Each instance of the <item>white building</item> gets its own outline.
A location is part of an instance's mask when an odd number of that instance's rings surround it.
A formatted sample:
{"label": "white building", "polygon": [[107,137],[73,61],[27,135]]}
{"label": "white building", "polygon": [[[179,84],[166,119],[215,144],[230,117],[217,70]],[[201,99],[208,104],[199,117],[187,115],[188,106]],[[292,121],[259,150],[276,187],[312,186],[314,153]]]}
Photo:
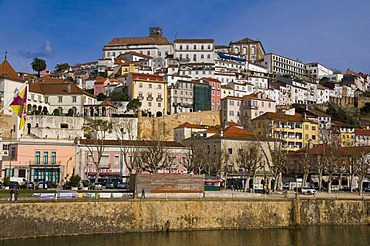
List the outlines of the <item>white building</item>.
{"label": "white building", "polygon": [[176,39],[174,42],[174,58],[178,59],[181,63],[185,62],[186,63],[190,62],[195,63],[210,63],[214,64],[214,39]]}
{"label": "white building", "polygon": [[333,74],[333,71],[330,69],[317,62],[312,62],[310,63],[306,63],[305,66],[307,77],[313,79],[310,81],[314,82],[318,82],[318,81],[320,78],[329,76]]}
{"label": "white building", "polygon": [[166,58],[166,56],[173,53],[172,44],[164,37],[133,37],[129,38],[113,38],[108,44],[104,45],[103,52],[103,58],[107,58],[116,57],[127,52],[132,51],[149,56],[154,57],[159,57]]}
{"label": "white building", "polygon": [[270,74],[279,75],[289,75],[294,76],[298,78],[302,78],[306,76],[305,64],[302,62],[289,58],[279,55],[273,53],[269,53],[264,55],[264,59],[261,65],[266,66],[268,71]]}

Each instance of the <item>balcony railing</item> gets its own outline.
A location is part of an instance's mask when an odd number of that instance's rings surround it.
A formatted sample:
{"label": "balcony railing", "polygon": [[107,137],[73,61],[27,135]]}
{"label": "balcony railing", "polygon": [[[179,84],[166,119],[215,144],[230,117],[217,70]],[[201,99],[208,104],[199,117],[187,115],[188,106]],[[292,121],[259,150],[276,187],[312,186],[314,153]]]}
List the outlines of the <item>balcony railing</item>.
{"label": "balcony railing", "polygon": [[152,96],[148,96],[146,99],[148,100],[146,101],[152,101],[153,99],[153,97]]}

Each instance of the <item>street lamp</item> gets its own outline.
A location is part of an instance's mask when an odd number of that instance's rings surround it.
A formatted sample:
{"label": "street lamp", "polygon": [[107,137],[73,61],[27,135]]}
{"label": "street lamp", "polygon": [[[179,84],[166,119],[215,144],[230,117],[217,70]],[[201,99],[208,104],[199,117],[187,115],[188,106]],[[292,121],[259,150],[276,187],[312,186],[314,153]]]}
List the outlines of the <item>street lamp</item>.
{"label": "street lamp", "polygon": [[10,171],[9,175],[10,179],[13,175],[12,174],[12,162],[13,154],[11,145],[12,143],[12,139],[13,129],[11,129],[10,132],[10,143],[8,148],[8,152],[10,152],[9,157],[10,155],[9,167]]}
{"label": "street lamp", "polygon": [[67,182],[67,177],[69,176],[68,172],[68,168],[69,162],[70,160],[71,162],[72,158],[71,156],[67,161],[66,166],[66,174],[65,179]]}

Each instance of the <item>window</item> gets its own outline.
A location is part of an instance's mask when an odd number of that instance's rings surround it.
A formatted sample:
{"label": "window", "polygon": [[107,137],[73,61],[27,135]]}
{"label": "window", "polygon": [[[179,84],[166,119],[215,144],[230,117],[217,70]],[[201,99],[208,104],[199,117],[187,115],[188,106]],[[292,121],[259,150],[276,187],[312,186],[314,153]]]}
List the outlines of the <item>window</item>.
{"label": "window", "polygon": [[207,59],[210,59],[211,58],[209,54],[207,55]]}
{"label": "window", "polygon": [[139,83],[139,88],[142,88],[143,86],[143,84],[141,83]]}
{"label": "window", "polygon": [[43,158],[43,164],[48,164],[48,151],[44,151]]}
{"label": "window", "polygon": [[148,88],[151,89],[152,88],[152,84],[148,84]]}
{"label": "window", "polygon": [[228,154],[232,154],[232,148],[228,148]]}
{"label": "window", "polygon": [[183,48],[181,44],[179,48],[181,51]]}
{"label": "window", "polygon": [[35,164],[38,165],[40,164],[40,152],[38,149],[35,153]]}
{"label": "window", "polygon": [[229,116],[234,116],[234,111],[229,111]]}
{"label": "window", "polygon": [[312,140],[316,140],[316,135],[312,135]]}
{"label": "window", "polygon": [[305,130],[308,130],[308,125],[305,125]]}
{"label": "window", "polygon": [[150,102],[148,102],[148,106],[151,107],[152,105],[152,103]]}
{"label": "window", "polygon": [[158,107],[161,107],[161,103],[158,103]]}
{"label": "window", "polygon": [[316,130],[316,127],[314,126],[312,126],[312,130]]}
{"label": "window", "polygon": [[56,164],[56,151],[52,151],[51,154],[51,164]]}
{"label": "window", "polygon": [[195,44],[193,47],[194,47],[194,50],[198,49],[197,48]]}
{"label": "window", "polygon": [[44,99],[45,103],[48,103],[48,97],[45,97]]}
{"label": "window", "polygon": [[75,103],[77,102],[77,97],[76,96],[72,96],[72,102]]}
{"label": "window", "polygon": [[161,89],[162,88],[160,83],[158,86],[158,89]]}
{"label": "window", "polygon": [[103,168],[109,168],[110,164],[110,156],[108,154],[104,154],[101,156],[100,167]]}
{"label": "window", "polygon": [[150,51],[147,51],[147,55],[150,55]]}
{"label": "window", "polygon": [[61,103],[62,103],[62,96],[58,96],[58,102]]}

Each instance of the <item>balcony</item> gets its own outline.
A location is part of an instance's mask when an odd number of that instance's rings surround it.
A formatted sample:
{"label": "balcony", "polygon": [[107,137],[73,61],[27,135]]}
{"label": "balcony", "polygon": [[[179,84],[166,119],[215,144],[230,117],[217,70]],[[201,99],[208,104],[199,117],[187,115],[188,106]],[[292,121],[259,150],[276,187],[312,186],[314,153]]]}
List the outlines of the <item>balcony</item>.
{"label": "balcony", "polygon": [[140,95],[136,97],[138,98],[136,99],[142,100],[145,98],[141,95]]}
{"label": "balcony", "polygon": [[153,99],[153,97],[151,96],[147,96],[146,100],[148,101],[152,101]]}
{"label": "balcony", "polygon": [[162,102],[163,100],[163,98],[161,97],[157,97],[156,100],[158,102]]}

